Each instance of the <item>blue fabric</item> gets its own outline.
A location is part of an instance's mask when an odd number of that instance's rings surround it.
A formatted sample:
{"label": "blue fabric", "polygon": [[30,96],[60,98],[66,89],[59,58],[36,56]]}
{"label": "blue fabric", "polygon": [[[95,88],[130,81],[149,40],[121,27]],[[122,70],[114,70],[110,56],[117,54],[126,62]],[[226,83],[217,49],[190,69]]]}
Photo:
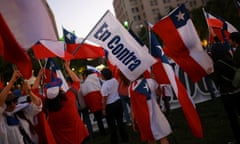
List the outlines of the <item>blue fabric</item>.
{"label": "blue fabric", "polygon": [[11,126],[15,125],[19,125],[20,122],[19,121],[17,118],[18,117],[12,116],[6,116],[7,124]]}

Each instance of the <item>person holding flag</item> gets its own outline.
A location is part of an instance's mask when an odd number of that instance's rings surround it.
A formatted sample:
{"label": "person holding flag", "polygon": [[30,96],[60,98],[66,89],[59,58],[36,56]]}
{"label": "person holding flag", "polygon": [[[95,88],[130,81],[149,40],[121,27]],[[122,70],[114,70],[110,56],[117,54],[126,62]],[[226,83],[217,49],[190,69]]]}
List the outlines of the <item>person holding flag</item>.
{"label": "person holding flag", "polygon": [[[45,85],[46,90],[45,91],[46,96],[45,105],[46,111],[47,109],[48,121],[50,126],[57,144],[62,144],[71,143],[78,144],[82,143],[89,134],[87,129],[79,116],[77,108],[75,104],[76,104],[76,98],[74,92],[70,89],[65,92],[61,89],[62,81],[60,78],[56,78],[51,81]],[[70,65],[70,61],[66,61],[65,64],[65,68],[68,74],[71,78],[73,81],[72,88],[74,88],[78,90],[80,86],[80,80],[76,74],[71,70]]]}
{"label": "person holding flag", "polygon": [[170,125],[168,121],[160,109],[160,108],[156,100],[158,98],[155,98],[161,95],[160,87],[155,80],[151,78],[147,78],[146,80],[142,74],[138,79],[131,83],[130,87],[129,88],[129,93],[131,101],[133,127],[134,131],[139,130],[141,137],[142,141],[146,141],[150,144],[155,144],[159,140],[161,144],[169,144],[167,137],[172,131]]}
{"label": "person holding flag", "polygon": [[235,73],[235,70],[231,68],[236,66],[234,62],[232,53],[230,52],[230,48],[225,44],[226,42],[224,44],[219,42],[218,38],[214,32],[210,27],[209,31],[212,36],[216,38],[216,43],[213,44],[211,48],[211,55],[214,62],[214,73],[209,76],[211,76],[220,92],[222,103],[223,101],[224,108],[228,117],[233,134],[237,144],[240,144],[240,125],[238,116],[239,104],[239,100],[240,88],[238,87],[234,87],[232,83],[233,77]]}

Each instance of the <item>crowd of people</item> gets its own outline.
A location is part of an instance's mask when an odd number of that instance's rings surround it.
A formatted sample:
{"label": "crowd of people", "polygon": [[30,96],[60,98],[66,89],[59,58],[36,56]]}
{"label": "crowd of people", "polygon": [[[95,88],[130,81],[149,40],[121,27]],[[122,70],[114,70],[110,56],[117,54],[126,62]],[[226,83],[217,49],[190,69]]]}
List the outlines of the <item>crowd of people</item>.
{"label": "crowd of people", "polygon": [[[89,114],[93,114],[99,132],[101,136],[111,135],[108,142],[112,144],[125,143],[123,144],[132,143],[131,138],[126,129],[126,126],[132,126],[133,131],[138,131],[142,140],[150,144],[155,144],[159,141],[162,144],[169,144],[168,137],[172,132],[168,117],[170,113],[170,106],[169,101],[171,98],[171,94],[167,92],[168,85],[158,84],[153,77],[145,77],[143,73],[137,80],[130,82],[119,70],[118,77],[114,77],[112,71],[108,68],[102,69],[100,73],[92,70],[85,70],[82,74],[82,82],[79,76],[70,67],[70,61],[65,61],[64,68],[67,73],[67,80],[69,88],[66,92],[61,88],[63,81],[59,77],[54,77],[48,82],[43,85],[41,82],[44,75],[44,68],[40,69],[36,78],[33,84],[29,84],[27,80],[23,80],[23,77],[19,70],[14,69],[12,76],[7,85],[0,89],[0,144],[47,144],[64,144],[68,143],[75,144],[81,144],[87,141],[94,139],[94,131],[92,121]],[[230,34],[230,40],[223,43],[219,40],[211,29],[209,30],[214,37],[215,41],[210,50],[210,54],[214,62],[214,72],[206,78],[213,80],[218,89],[232,129],[236,144],[240,144],[240,126],[239,122],[240,108],[240,88],[234,86],[232,83],[233,76],[235,72],[230,66],[240,68],[240,62],[239,58],[240,52],[240,32],[235,32]],[[13,89],[15,84],[20,80],[21,89]],[[164,104],[160,104],[163,100]],[[211,98],[215,99],[215,96]]]}

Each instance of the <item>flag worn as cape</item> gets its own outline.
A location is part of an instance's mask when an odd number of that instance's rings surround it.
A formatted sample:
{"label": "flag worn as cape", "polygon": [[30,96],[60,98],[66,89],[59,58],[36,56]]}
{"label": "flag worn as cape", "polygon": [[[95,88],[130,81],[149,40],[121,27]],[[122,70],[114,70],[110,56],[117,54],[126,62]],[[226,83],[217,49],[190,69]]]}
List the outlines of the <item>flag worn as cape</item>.
{"label": "flag worn as cape", "polygon": [[64,40],[65,42],[67,47],[67,51],[73,55],[74,55],[74,59],[80,59],[95,58],[99,58],[104,57],[104,49],[102,47],[92,44],[86,42],[82,43],[81,42],[80,38],[77,37],[74,33],[70,32],[64,28],[63,29]]}
{"label": "flag worn as cape", "polygon": [[151,96],[151,92],[149,88],[145,87],[147,82],[146,79],[143,79],[136,87],[134,91],[134,87],[136,84],[135,82],[131,84],[129,89],[131,98],[130,97],[131,103],[132,111],[135,118],[138,123],[138,127],[140,130],[141,131],[145,131],[144,133],[140,133],[141,135],[141,139],[144,141],[151,139],[154,140],[154,138],[151,127],[149,115],[149,111],[147,103],[147,101]]}
{"label": "flag worn as cape", "polygon": [[166,55],[170,57],[183,69],[194,82],[196,82],[205,76],[213,72],[213,63],[211,59],[207,53],[202,49],[201,43],[194,26],[186,9],[184,5],[181,5],[173,10],[171,13],[163,18],[152,27],[153,31],[163,40],[164,46],[164,51]]}
{"label": "flag worn as cape", "polygon": [[127,78],[131,81],[135,80],[137,78],[147,69],[154,63],[156,62],[154,58],[149,54],[148,53],[144,53],[141,49],[141,47],[138,43],[129,33],[116,18],[112,15],[110,11],[107,11],[88,35],[86,39],[91,41],[102,46],[107,52],[108,50],[108,57],[112,64],[116,65]]}
{"label": "flag worn as cape", "polygon": [[[159,43],[157,38],[154,33],[150,30],[151,46],[151,54],[155,57],[159,59],[159,64],[163,65],[159,67],[153,67],[153,73],[155,74],[157,82],[162,82],[160,78],[161,77],[166,77],[169,83],[172,87],[179,101],[188,124],[191,130],[193,135],[199,138],[203,138],[203,134],[201,122],[198,114],[195,108],[195,106],[192,99],[188,94],[186,89],[176,76],[172,68]],[[157,69],[161,69],[160,71]],[[161,73],[158,72],[163,72]]]}

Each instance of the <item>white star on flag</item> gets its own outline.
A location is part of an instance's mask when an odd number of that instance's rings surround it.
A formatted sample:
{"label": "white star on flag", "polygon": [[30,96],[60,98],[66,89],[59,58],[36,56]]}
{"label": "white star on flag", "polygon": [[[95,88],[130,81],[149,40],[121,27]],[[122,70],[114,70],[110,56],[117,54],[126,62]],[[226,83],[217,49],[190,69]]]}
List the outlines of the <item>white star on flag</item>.
{"label": "white star on flag", "polygon": [[185,13],[182,13],[180,10],[179,12],[176,16],[178,20],[178,21],[183,20],[184,20],[184,17]]}
{"label": "white star on flag", "polygon": [[149,87],[148,89],[147,82],[143,88],[146,89],[147,92],[149,92]]}

